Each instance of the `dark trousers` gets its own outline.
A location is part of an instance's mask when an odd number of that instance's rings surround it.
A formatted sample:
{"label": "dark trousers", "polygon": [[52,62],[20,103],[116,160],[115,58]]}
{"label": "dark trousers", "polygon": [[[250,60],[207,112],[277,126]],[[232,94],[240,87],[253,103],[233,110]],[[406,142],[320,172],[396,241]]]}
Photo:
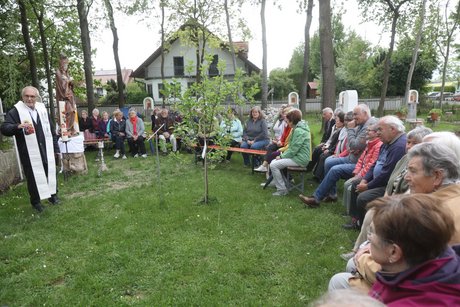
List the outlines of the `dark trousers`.
{"label": "dark trousers", "polygon": [[307,171],[312,171],[315,167],[317,164],[322,153],[323,153],[322,146],[317,146],[313,151],[312,155],[312,159],[311,160],[307,166]]}
{"label": "dark trousers", "polygon": [[366,212],[366,208],[367,204],[376,199],[380,197],[384,196],[386,187],[385,186],[367,190],[361,193],[356,193],[356,187],[359,182],[353,183],[351,192],[350,203],[350,216],[354,217],[358,219],[361,225],[362,225]]}
{"label": "dark trousers", "polygon": [[[26,176],[27,186],[30,198],[30,203],[33,205],[39,204],[41,201],[38,190],[36,184],[35,178],[33,174],[33,172],[31,168],[25,168],[23,165],[25,176]],[[47,163],[43,163],[45,174],[47,178],[48,176],[48,165]],[[50,200],[55,197],[56,197],[57,194],[52,194],[50,198],[48,199]],[[57,188],[56,191],[57,193]]]}
{"label": "dark trousers", "polygon": [[137,155],[135,154],[141,155],[146,154],[146,150],[144,142],[144,137],[142,136],[138,136],[138,138],[135,142],[133,139],[134,138],[128,138],[128,143],[132,157],[133,156]]}
{"label": "dark trousers", "polygon": [[113,137],[112,135],[112,140],[115,144],[115,149],[120,151],[121,156],[122,155],[125,155],[124,138],[124,137],[116,135],[114,135]]}
{"label": "dark trousers", "polygon": [[322,153],[319,158],[315,168],[314,169],[314,176],[320,180],[321,180],[324,178],[325,174],[325,161],[327,157],[331,156],[331,154],[329,153]]}
{"label": "dark trousers", "polygon": [[[232,140],[230,144],[229,143],[230,147],[239,147],[240,143],[234,140]],[[227,151],[226,160],[230,161],[231,157],[233,153],[232,151]]]}

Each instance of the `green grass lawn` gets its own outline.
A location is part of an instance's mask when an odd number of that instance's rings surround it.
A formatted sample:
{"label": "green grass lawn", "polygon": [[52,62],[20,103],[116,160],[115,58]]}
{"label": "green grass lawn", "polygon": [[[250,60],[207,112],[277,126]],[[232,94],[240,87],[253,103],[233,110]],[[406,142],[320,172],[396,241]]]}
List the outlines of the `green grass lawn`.
{"label": "green grass lawn", "polygon": [[[201,203],[204,193],[203,168],[201,164],[194,165],[193,155],[182,152],[178,155],[161,156],[159,166],[153,156],[143,159],[114,160],[112,151],[106,151],[106,160],[109,170],[98,176],[95,152],[87,152],[88,175],[72,176],[66,181],[59,175],[59,194],[63,205],[50,206],[41,214],[36,214],[30,205],[25,183],[14,187],[0,197],[0,305],[17,306],[56,305],[60,306],[75,305],[87,306],[138,305],[156,306],[173,305],[199,305],[204,306],[227,305],[282,305],[289,306],[306,305],[326,291],[329,277],[344,269],[345,263],[338,255],[350,249],[358,232],[342,230],[341,225],[348,220],[340,216],[344,210],[341,203],[325,204],[315,210],[305,209],[294,191],[285,197],[272,197],[273,189],[263,190],[259,184],[265,180],[262,174],[252,174],[249,168],[244,169],[241,154],[234,154],[230,164],[218,164],[209,171],[209,193],[213,201],[206,206]],[[316,186],[307,175],[306,181],[307,195],[311,194]],[[310,120],[313,132],[318,136],[319,120]],[[158,165],[161,170],[161,177],[156,174]]]}

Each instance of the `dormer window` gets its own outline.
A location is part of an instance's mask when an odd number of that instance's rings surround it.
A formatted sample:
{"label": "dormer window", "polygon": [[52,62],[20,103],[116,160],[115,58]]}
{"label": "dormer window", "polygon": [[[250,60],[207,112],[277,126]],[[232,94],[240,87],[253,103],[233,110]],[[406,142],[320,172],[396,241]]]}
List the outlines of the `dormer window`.
{"label": "dormer window", "polygon": [[173,59],[174,71],[174,75],[175,77],[180,76],[184,76],[184,58],[182,57],[174,57]]}
{"label": "dormer window", "polygon": [[218,56],[217,54],[213,56],[213,59],[211,63],[210,64],[208,71],[209,76],[217,76],[219,74],[218,65]]}

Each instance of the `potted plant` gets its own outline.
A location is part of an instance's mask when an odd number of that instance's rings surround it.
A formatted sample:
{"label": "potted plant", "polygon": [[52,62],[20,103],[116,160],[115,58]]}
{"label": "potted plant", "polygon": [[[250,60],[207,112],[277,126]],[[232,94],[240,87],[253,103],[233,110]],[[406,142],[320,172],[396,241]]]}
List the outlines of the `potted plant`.
{"label": "potted plant", "polygon": [[402,106],[396,110],[396,115],[399,119],[404,120],[406,119],[408,113],[408,109],[406,105]]}
{"label": "potted plant", "polygon": [[434,108],[430,110],[429,113],[431,116],[432,121],[436,121],[439,120],[440,115],[442,114],[442,111],[443,110]]}

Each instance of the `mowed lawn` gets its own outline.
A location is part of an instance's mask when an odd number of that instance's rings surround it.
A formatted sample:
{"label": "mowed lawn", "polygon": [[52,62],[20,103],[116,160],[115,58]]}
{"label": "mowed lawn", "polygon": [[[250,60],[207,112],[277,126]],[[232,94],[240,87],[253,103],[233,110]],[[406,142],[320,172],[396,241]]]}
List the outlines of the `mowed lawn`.
{"label": "mowed lawn", "polygon": [[[99,177],[95,151],[87,153],[89,174],[71,176],[67,181],[59,174],[59,193],[62,203],[58,206],[47,205],[44,213],[36,214],[30,205],[25,184],[12,187],[7,193],[0,195],[0,305],[103,306],[134,305],[153,306],[176,305],[186,306],[193,305],[209,306],[224,305],[278,305],[291,306],[306,305],[326,291],[329,279],[334,273],[344,270],[345,262],[338,256],[350,249],[358,232],[342,230],[341,225],[348,220],[341,216],[344,211],[341,203],[325,204],[316,210],[305,209],[294,191],[285,197],[272,197],[273,189],[263,190],[259,183],[264,182],[264,174],[252,174],[249,168],[244,169],[241,154],[234,154],[231,163],[214,164],[209,171],[209,192],[212,202],[206,205],[201,203],[204,193],[203,166],[193,162],[193,155],[182,152],[178,155],[160,156],[158,165],[156,156],[149,155],[147,159],[116,160],[112,157],[114,150],[107,150],[106,162],[109,169]],[[306,180],[306,195],[311,194],[316,186],[308,174]],[[319,119],[310,124],[318,141]]]}

